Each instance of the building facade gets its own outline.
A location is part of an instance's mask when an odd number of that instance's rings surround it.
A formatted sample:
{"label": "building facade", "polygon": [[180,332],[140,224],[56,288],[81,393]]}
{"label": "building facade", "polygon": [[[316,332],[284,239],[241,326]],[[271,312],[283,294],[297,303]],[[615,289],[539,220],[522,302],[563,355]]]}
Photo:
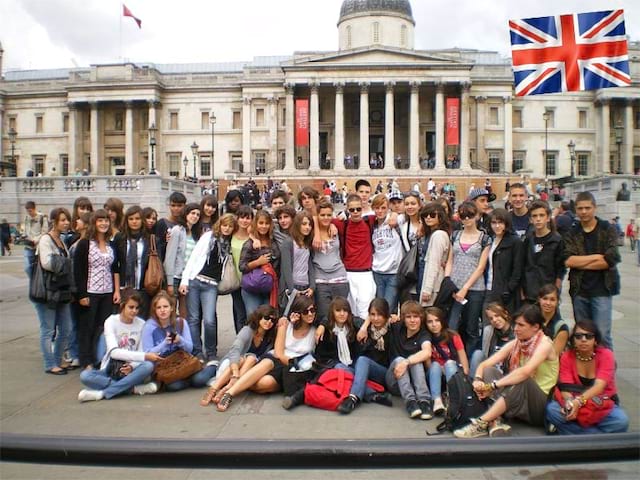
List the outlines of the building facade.
{"label": "building facade", "polygon": [[[338,22],[338,50],[329,52],[297,52],[285,57],[258,57],[250,62],[187,64],[131,64],[96,65],[86,68],[5,72],[0,84],[0,146],[3,176],[24,176],[29,171],[42,176],[71,175],[82,170],[94,175],[133,174],[154,169],[164,176],[220,179],[251,175],[298,177],[340,175],[394,176],[457,175],[524,172],[535,177],[547,177],[590,176],[614,172],[635,173],[640,167],[640,42],[629,42],[632,87],[515,98],[510,60],[494,52],[469,49],[417,50],[414,46],[415,20],[408,0],[344,0]],[[296,100],[308,100],[308,145],[296,143]],[[459,101],[457,141],[447,141],[445,104],[449,98]]]}

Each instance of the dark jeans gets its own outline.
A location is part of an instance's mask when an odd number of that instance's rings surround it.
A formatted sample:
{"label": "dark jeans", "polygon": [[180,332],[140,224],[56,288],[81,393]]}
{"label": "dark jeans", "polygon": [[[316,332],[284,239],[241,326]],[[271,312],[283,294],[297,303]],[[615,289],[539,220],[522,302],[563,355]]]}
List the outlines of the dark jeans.
{"label": "dark jeans", "polygon": [[103,331],[104,321],[111,315],[113,306],[113,295],[109,293],[107,294],[89,294],[90,307],[84,307],[80,306],[78,311],[79,315],[77,329],[77,335],[79,351],[79,358],[81,367],[83,368],[89,365],[93,365],[96,360],[96,349],[98,340]]}
{"label": "dark jeans", "polygon": [[236,334],[245,326],[247,319],[247,315],[243,299],[241,293],[241,289],[237,289],[231,293],[233,306],[233,317],[235,330]]}
{"label": "dark jeans", "polygon": [[485,292],[484,290],[481,291],[469,290],[466,297],[467,303],[463,305],[454,300],[449,317],[449,327],[459,332],[464,342],[468,359],[475,350],[481,349],[481,326],[482,322],[481,318]]}
{"label": "dark jeans", "polygon": [[346,283],[335,283],[331,284],[319,283],[316,284],[315,299],[317,311],[317,321],[322,322],[327,320],[329,311],[329,305],[333,299],[339,296],[347,299],[349,294],[349,284],[345,282]]}

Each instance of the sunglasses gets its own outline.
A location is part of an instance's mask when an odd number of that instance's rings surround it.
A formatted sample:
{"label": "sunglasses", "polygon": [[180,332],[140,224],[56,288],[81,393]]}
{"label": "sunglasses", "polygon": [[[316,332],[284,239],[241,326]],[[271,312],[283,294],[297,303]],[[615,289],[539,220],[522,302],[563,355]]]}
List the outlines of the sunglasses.
{"label": "sunglasses", "polygon": [[574,339],[578,340],[582,340],[586,339],[587,340],[591,340],[595,338],[595,334],[591,333],[575,333],[573,336]]}
{"label": "sunglasses", "polygon": [[431,213],[427,213],[421,218],[431,218],[433,219],[438,217],[438,214],[435,212],[429,212]]}
{"label": "sunglasses", "polygon": [[301,312],[303,314],[312,314],[316,313],[316,308],[312,306]]}
{"label": "sunglasses", "polygon": [[475,218],[475,214],[469,213],[461,213],[460,215],[460,219],[463,220]]}
{"label": "sunglasses", "polygon": [[351,213],[361,212],[362,211],[362,207],[354,207],[352,208],[348,208],[348,211]]}
{"label": "sunglasses", "polygon": [[271,322],[275,322],[276,318],[277,317],[271,316],[266,316],[262,317],[263,319]]}

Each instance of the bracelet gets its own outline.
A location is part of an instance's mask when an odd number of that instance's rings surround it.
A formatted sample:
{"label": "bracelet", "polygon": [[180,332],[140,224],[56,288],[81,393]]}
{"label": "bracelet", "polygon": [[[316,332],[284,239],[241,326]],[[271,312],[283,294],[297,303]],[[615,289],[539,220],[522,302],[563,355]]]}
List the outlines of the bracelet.
{"label": "bracelet", "polygon": [[474,380],[483,381],[483,377],[477,376],[476,377],[475,375]]}
{"label": "bracelet", "polygon": [[576,398],[578,401],[580,405],[580,407],[582,407],[586,404],[586,400],[584,396],[585,395],[581,395]]}
{"label": "bracelet", "polygon": [[232,375],[231,378],[234,379],[238,379],[239,377],[239,375]]}
{"label": "bracelet", "polygon": [[483,390],[487,392],[489,392],[493,390],[493,388],[492,384],[488,383],[484,383]]}
{"label": "bracelet", "polygon": [[498,381],[493,381],[491,384],[491,386],[493,390],[497,390],[498,389],[497,382]]}

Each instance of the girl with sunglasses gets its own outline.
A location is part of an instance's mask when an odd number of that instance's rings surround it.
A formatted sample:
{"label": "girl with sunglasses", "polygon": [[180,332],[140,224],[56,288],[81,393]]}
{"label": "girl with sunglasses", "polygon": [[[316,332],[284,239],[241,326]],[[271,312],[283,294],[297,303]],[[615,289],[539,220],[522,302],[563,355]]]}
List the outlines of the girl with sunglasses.
{"label": "girl with sunglasses", "polygon": [[[300,389],[312,374],[310,370],[313,360],[312,353],[316,345],[315,337],[316,329],[314,325],[316,311],[312,298],[300,294],[293,302],[289,318],[281,317],[278,322],[274,349],[265,355],[260,362],[240,377],[236,383],[230,387],[217,404],[217,410],[223,412],[227,410],[236,396],[249,389],[260,394],[276,392],[282,390],[288,396]],[[307,375],[295,375],[304,371]]]}
{"label": "girl with sunglasses", "polygon": [[214,366],[204,367],[203,372],[210,370],[209,378],[216,374],[215,379],[208,390],[200,401],[200,406],[206,406],[212,403],[218,403],[224,394],[247,372],[251,369],[266,352],[272,349],[275,337],[275,326],[277,319],[277,310],[269,305],[262,305],[249,316],[247,325],[243,327],[237,335],[229,351],[222,360],[218,369]]}
{"label": "girl with sunglasses", "polygon": [[419,254],[419,265],[418,274],[421,306],[432,306],[440,290],[441,283],[444,278],[444,272],[448,257],[451,244],[449,238],[450,226],[449,219],[443,207],[435,202],[430,202],[421,209],[420,214],[424,236],[424,245]]}
{"label": "girl with sunglasses", "polygon": [[[616,364],[613,352],[600,344],[602,340],[601,335],[594,322],[587,320],[577,321],[572,333],[570,344],[571,348],[564,352],[561,357],[558,384],[562,401],[558,397],[546,406],[546,419],[550,431],[556,430],[560,434],[578,434],[617,433],[627,431],[629,422],[627,415],[618,404],[615,376]],[[594,403],[599,404],[604,402],[608,404],[608,413],[600,420],[585,421],[585,415]]]}

